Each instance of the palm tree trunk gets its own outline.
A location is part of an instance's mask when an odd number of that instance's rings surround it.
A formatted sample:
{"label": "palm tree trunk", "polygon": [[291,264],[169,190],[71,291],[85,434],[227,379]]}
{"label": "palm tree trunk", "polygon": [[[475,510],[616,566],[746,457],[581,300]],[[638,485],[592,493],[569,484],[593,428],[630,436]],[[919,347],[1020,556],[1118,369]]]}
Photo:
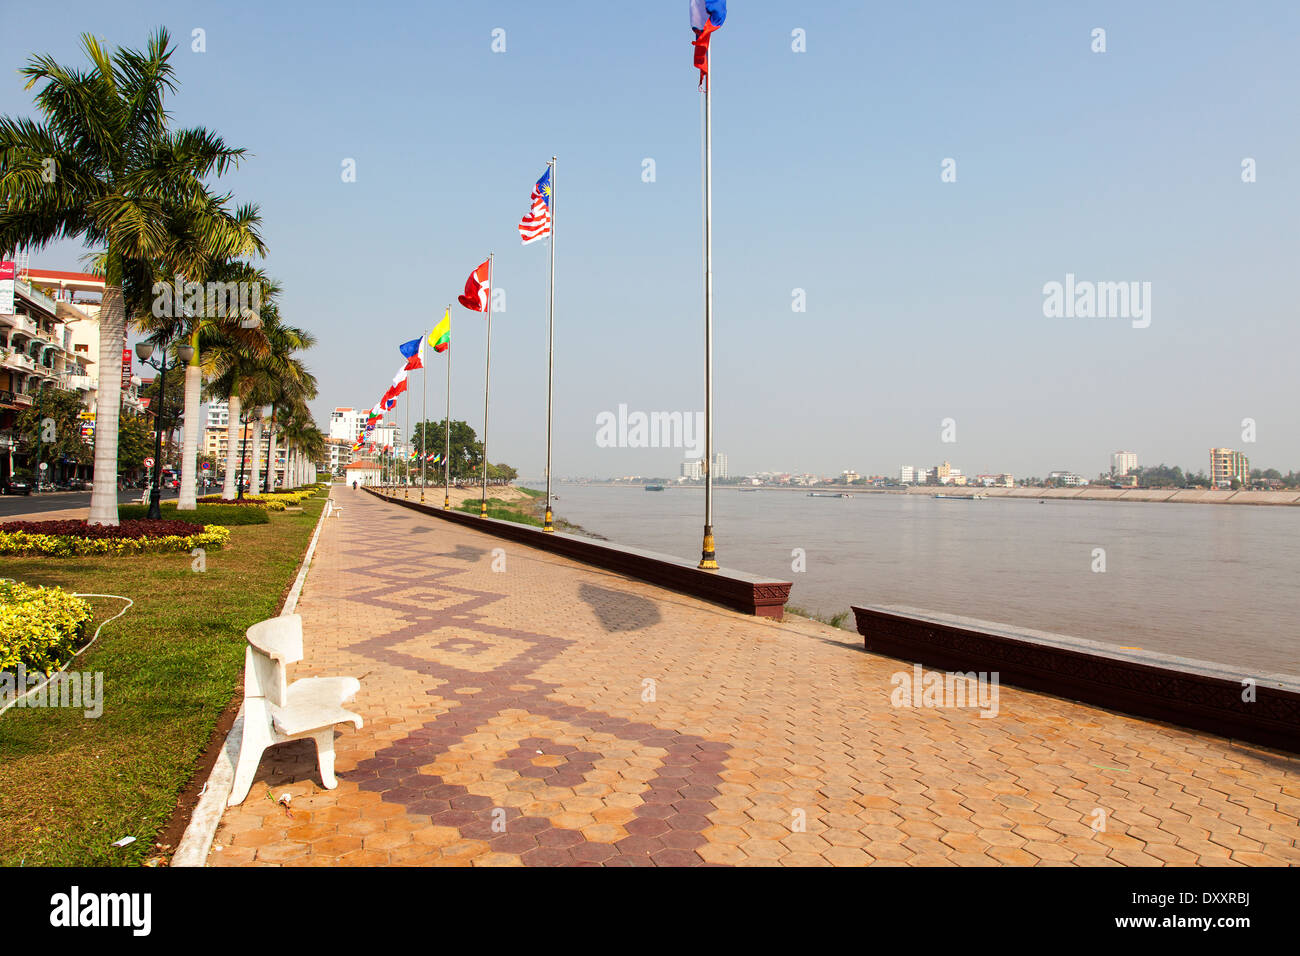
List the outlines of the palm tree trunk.
{"label": "palm tree trunk", "polygon": [[185,368],[184,419],[181,471],[181,481],[177,511],[196,510],[196,486],[198,441],[202,372],[198,365],[196,352],[195,361]]}
{"label": "palm tree trunk", "polygon": [[260,494],[262,490],[260,484],[260,452],[262,432],[262,423],[259,418],[252,426],[250,438],[251,450],[251,465],[249,487],[249,493],[255,495]]}
{"label": "palm tree trunk", "polygon": [[96,396],[96,408],[93,485],[88,520],[90,524],[118,526],[118,450],[121,397],[121,373],[126,336],[126,323],[121,285],[105,284],[100,315],[98,380]]}
{"label": "palm tree trunk", "polygon": [[271,419],[268,445],[267,478],[267,492],[272,493],[276,490],[276,437],[275,412],[273,411]]}
{"label": "palm tree trunk", "polygon": [[233,389],[228,399],[228,433],[226,463],[226,468],[223,485],[222,497],[228,500],[235,499],[237,495],[236,482],[239,470],[241,450],[240,439],[242,405],[240,395]]}

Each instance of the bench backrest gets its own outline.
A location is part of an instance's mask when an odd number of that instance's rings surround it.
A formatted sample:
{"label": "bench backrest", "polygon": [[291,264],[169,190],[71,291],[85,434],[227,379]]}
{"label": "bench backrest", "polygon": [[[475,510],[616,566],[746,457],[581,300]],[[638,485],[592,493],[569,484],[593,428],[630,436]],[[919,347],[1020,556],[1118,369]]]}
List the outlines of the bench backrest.
{"label": "bench backrest", "polygon": [[285,615],[260,622],[250,627],[246,632],[248,643],[245,672],[245,698],[265,698],[275,706],[285,705],[287,686],[286,665],[302,660],[303,653],[302,617],[298,615]]}

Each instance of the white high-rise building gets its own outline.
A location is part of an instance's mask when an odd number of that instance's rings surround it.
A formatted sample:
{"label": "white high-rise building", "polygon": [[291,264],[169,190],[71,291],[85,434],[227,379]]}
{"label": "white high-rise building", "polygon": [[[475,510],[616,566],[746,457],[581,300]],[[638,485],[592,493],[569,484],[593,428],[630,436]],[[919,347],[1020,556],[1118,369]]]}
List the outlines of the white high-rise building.
{"label": "white high-rise building", "polygon": [[1122,477],[1137,469],[1137,457],[1136,453],[1125,451],[1117,451],[1111,455],[1111,472],[1114,477]]}
{"label": "white high-rise building", "polygon": [[713,479],[724,479],[728,477],[728,459],[726,453],[720,452],[715,452],[713,460]]}
{"label": "white high-rise building", "polygon": [[229,428],[229,407],[226,401],[218,402],[209,402],[207,406],[207,418],[206,429],[224,432]]}
{"label": "white high-rise building", "polygon": [[703,459],[687,459],[682,462],[681,469],[681,477],[688,479],[693,479],[698,480],[703,478]]}
{"label": "white high-rise building", "polygon": [[355,441],[362,431],[366,422],[367,410],[359,410],[349,407],[336,407],[331,413],[328,437]]}

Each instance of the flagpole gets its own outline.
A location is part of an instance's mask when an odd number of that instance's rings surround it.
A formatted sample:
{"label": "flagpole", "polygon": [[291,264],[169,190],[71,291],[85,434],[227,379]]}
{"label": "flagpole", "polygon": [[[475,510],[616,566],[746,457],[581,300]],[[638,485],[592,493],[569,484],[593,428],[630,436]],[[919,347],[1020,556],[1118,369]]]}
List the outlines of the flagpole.
{"label": "flagpole", "polygon": [[488,422],[489,400],[490,366],[491,323],[492,315],[492,296],[494,289],[492,282],[492,265],[493,255],[489,253],[488,262],[487,336],[487,345],[485,357],[485,407],[482,468],[482,489],[480,517],[487,518],[486,500],[488,476]]}
{"label": "flagpole", "polygon": [[550,229],[550,267],[548,313],[548,379],[547,424],[546,485],[546,501],[543,532],[554,532],[551,504],[552,496],[552,443],[553,421],[553,376],[554,324],[555,246],[556,227],[555,222],[556,173],[557,159],[554,155],[550,162],[550,190],[549,205]]}
{"label": "flagpole", "polygon": [[446,400],[446,416],[444,426],[445,451],[444,456],[444,487],[445,491],[444,504],[444,510],[449,510],[450,506],[449,495],[449,445],[450,407],[451,385],[450,370],[452,349],[450,331],[450,302],[446,312],[448,323],[448,330]]}
{"label": "flagpole", "polygon": [[[409,460],[409,456],[403,455],[405,459],[405,473],[403,483],[403,498],[409,497],[409,479],[410,475]],[[409,387],[404,390],[408,397],[402,430],[403,434],[409,426],[411,399]],[[397,445],[401,446],[400,437]]]}
{"label": "flagpole", "polygon": [[705,483],[705,517],[701,560],[698,566],[702,569],[718,569],[712,523],[713,485],[712,467],[713,417],[713,297],[711,219],[711,81],[713,70],[711,53],[705,78],[704,96],[704,253],[706,358],[705,365],[705,458],[703,464]]}
{"label": "flagpole", "polygon": [[[419,425],[421,432],[420,454],[421,458],[421,471],[420,502],[425,502],[426,468],[426,453],[425,449],[427,442],[426,438],[427,424],[427,367],[422,365],[422,369],[425,373],[422,377],[423,384],[422,389],[422,413]],[[428,333],[424,333],[421,342],[418,354],[422,354]]]}

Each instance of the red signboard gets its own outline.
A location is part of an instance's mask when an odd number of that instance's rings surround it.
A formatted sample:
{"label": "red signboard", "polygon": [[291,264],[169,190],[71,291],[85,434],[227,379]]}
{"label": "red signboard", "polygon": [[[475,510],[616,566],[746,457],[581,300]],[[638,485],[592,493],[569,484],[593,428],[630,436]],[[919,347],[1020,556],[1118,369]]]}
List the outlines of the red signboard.
{"label": "red signboard", "polygon": [[121,387],[123,391],[129,388],[132,375],[132,350],[124,347],[122,355],[122,374]]}

